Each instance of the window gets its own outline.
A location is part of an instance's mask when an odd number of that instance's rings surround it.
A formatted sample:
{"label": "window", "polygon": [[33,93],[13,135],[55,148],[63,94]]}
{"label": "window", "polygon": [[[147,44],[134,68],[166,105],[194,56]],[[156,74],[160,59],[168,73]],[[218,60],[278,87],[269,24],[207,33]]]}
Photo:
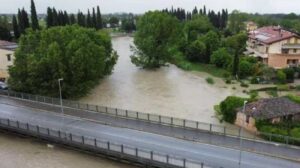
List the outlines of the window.
{"label": "window", "polygon": [[287,49],[282,49],[282,53],[284,54],[288,54],[289,52],[289,50]]}
{"label": "window", "polygon": [[11,60],[11,54],[7,54],[7,61],[10,62]]}
{"label": "window", "polygon": [[296,53],[297,53],[297,49],[293,49],[293,52]]}
{"label": "window", "polygon": [[269,47],[266,47],[266,53],[270,52],[269,51]]}

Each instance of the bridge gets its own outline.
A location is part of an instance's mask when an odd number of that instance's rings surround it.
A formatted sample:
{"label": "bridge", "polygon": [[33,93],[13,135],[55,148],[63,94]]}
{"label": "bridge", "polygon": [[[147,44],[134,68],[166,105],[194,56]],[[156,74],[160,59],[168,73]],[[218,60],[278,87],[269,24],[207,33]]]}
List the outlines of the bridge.
{"label": "bridge", "polygon": [[[64,100],[64,116],[60,112],[59,99],[6,91],[0,92],[0,127],[3,129],[33,136],[53,142],[59,143],[110,156],[115,158],[124,159],[144,165],[151,165],[155,167],[203,167],[230,168],[239,167],[240,147],[240,138],[243,139],[241,147],[243,149],[241,167],[245,168],[262,167],[279,167],[300,167],[300,148],[291,144],[300,142],[295,139],[286,139],[286,144],[281,144],[265,141],[254,136],[252,137],[242,137],[241,130],[216,125],[203,123],[156,115],[147,114],[112,108],[90,105]],[[270,136],[271,139],[275,137]]]}

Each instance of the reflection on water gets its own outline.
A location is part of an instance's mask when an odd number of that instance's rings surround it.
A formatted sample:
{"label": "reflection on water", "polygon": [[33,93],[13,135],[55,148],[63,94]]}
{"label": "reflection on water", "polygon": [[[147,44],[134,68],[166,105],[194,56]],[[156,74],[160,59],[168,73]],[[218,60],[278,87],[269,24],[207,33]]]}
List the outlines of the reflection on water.
{"label": "reflection on water", "polygon": [[216,79],[217,85],[209,85],[206,81],[207,74],[196,72],[187,72],[180,69],[173,65],[161,68],[157,70],[146,70],[135,67],[130,61],[130,55],[132,54],[130,50],[133,40],[131,37],[117,37],[113,39],[113,46],[120,56],[118,62],[112,75],[107,77],[101,81],[100,85],[91,91],[89,95],[81,100],[82,101],[87,103],[114,107],[144,112],[170,116],[212,123],[219,123],[217,119],[214,116],[213,106],[217,104],[229,95],[237,94],[242,95],[238,92],[230,88],[224,88],[224,82],[219,79]]}
{"label": "reflection on water", "polygon": [[134,166],[130,166],[128,165],[115,162],[75,151],[57,147],[53,149],[47,148],[46,144],[31,139],[16,137],[17,136],[2,134],[0,131],[0,168],[134,168]]}

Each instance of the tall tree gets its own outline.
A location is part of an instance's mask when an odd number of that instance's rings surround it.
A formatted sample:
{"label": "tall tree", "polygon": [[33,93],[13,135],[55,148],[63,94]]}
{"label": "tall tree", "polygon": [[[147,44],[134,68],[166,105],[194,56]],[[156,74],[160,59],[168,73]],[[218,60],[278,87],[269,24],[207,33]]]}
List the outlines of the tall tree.
{"label": "tall tree", "polygon": [[53,25],[53,12],[51,8],[49,7],[47,8],[47,12],[46,23],[48,28],[52,27]]}
{"label": "tall tree", "polygon": [[93,26],[96,30],[97,28],[97,20],[96,15],[95,8],[93,8],[92,19],[92,28]]}
{"label": "tall tree", "polygon": [[96,25],[97,29],[102,29],[103,27],[102,18],[100,10],[100,8],[101,7],[97,6],[97,19],[96,17],[97,21],[97,27]]}
{"label": "tall tree", "polygon": [[22,18],[24,22],[24,25],[25,29],[29,28],[30,26],[28,15],[27,11],[23,8],[21,14],[22,12]]}
{"label": "tall tree", "polygon": [[76,24],[76,19],[74,14],[71,14],[69,18],[70,22],[70,25]]}
{"label": "tall tree", "polygon": [[87,18],[86,22],[86,26],[90,28],[93,27],[92,24],[92,20],[89,8],[88,10]]}
{"label": "tall tree", "polygon": [[59,24],[58,14],[55,8],[53,8],[52,10],[53,14],[52,12],[53,20],[53,26],[58,26]]}
{"label": "tall tree", "polygon": [[13,20],[12,21],[14,33],[15,39],[18,39],[20,36],[19,27],[17,21],[17,19],[15,15],[13,15]]}
{"label": "tall tree", "polygon": [[33,30],[35,30],[39,29],[39,26],[37,14],[35,4],[33,0],[31,0],[31,19],[32,25],[31,25]]}

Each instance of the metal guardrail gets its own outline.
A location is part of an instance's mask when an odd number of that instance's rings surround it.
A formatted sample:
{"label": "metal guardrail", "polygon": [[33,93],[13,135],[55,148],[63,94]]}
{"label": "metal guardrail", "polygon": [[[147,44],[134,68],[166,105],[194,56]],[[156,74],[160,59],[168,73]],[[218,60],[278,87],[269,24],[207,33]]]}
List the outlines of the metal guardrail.
{"label": "metal guardrail", "polygon": [[[213,133],[226,136],[242,137],[251,140],[256,141],[258,136],[262,137],[266,140],[271,142],[275,140],[278,142],[288,145],[300,145],[300,139],[292,137],[274,134],[260,132],[256,132],[251,136],[245,136],[243,133],[242,135],[240,126],[239,129],[229,128],[225,126],[218,125],[201,122],[182,119],[171,117],[139,112],[108,107],[88,104],[84,104],[76,101],[63,100],[63,106],[66,107],[76,109],[91,111],[113,116],[130,119],[136,120],[140,120],[154,123],[168,125],[174,127],[179,127],[199,130]],[[0,95],[4,95],[10,97],[28,100],[35,102],[43,103],[60,106],[60,99],[56,98],[35,95],[17,92],[5,90],[0,90]]]}
{"label": "metal guardrail", "polygon": [[214,166],[205,165],[204,163],[183,158],[157,152],[151,150],[138,148],[131,146],[120,144],[105,140],[86,136],[82,135],[78,135],[48,128],[45,128],[38,125],[32,125],[28,123],[24,123],[8,119],[4,119],[0,118],[0,127],[14,130],[20,133],[29,135],[37,137],[43,137],[50,141],[53,140],[58,142],[85,149],[88,148],[98,152],[103,150],[105,154],[109,154],[121,159],[128,158],[133,161],[137,161],[145,165],[151,164],[160,167],[171,167],[194,168],[211,168]]}

